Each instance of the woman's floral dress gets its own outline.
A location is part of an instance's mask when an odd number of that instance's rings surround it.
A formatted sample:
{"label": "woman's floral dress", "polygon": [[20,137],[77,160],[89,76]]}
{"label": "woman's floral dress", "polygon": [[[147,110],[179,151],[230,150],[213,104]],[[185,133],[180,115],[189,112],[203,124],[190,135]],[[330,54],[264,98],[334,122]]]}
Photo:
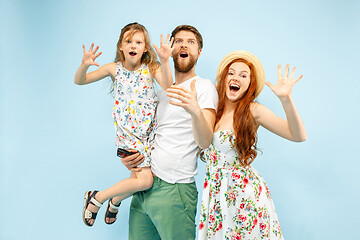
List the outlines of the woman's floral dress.
{"label": "woman's floral dress", "polygon": [[116,145],[118,148],[129,149],[133,149],[137,150],[144,155],[145,159],[143,163],[138,167],[150,166],[150,151],[152,147],[155,127],[155,112],[157,104],[157,99],[151,75],[147,65],[143,64],[138,70],[130,71],[124,68],[120,61],[118,62],[114,84],[114,95],[115,101],[113,109],[113,115],[116,134]]}
{"label": "woman's floral dress", "polygon": [[250,239],[283,239],[282,233],[274,206],[268,187],[258,171],[252,167],[246,168],[241,167],[238,163],[236,153],[231,144],[235,139],[230,130],[222,130],[215,133],[211,145],[205,151],[205,157],[207,162],[205,179],[202,199],[199,229],[199,240],[210,239],[227,240]]}

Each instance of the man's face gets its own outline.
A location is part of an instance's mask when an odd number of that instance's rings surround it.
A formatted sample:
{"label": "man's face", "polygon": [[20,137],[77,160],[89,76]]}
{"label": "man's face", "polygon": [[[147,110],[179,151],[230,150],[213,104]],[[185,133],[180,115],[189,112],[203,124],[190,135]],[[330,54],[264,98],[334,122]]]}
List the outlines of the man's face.
{"label": "man's face", "polygon": [[189,31],[179,31],[174,37],[174,42],[172,55],[174,62],[174,66],[177,71],[185,73],[190,71],[195,65],[200,55],[201,51],[199,48],[199,44],[196,39],[195,34]]}

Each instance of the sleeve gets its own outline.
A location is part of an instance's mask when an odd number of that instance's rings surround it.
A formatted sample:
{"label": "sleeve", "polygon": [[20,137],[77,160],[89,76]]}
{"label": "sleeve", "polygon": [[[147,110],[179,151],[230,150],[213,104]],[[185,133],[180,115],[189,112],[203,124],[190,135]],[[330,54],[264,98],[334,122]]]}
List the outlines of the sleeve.
{"label": "sleeve", "polygon": [[197,81],[196,83],[196,87],[198,103],[201,109],[213,109],[217,110],[218,102],[218,94],[215,85],[209,80],[205,79],[201,79],[201,81]]}

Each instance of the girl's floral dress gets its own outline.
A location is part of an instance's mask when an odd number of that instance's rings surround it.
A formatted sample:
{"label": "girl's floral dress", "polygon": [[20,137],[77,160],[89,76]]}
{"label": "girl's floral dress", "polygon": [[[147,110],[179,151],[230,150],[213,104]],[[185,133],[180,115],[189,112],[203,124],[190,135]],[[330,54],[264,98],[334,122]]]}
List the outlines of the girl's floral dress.
{"label": "girl's floral dress", "polygon": [[157,104],[157,99],[151,75],[147,65],[143,64],[138,70],[130,71],[124,68],[120,61],[118,62],[114,84],[114,95],[115,101],[113,109],[113,115],[116,134],[116,145],[118,148],[129,149],[133,149],[137,150],[144,155],[145,159],[143,163],[138,167],[150,166],[150,151],[152,147],[155,127],[155,112]]}
{"label": "girl's floral dress", "polygon": [[199,240],[210,239],[227,240],[250,239],[283,239],[282,233],[274,206],[268,187],[258,171],[251,167],[246,168],[242,167],[238,164],[236,153],[231,144],[235,139],[230,130],[222,130],[215,133],[211,145],[205,151],[205,157],[207,162],[205,179],[202,199],[199,229]]}

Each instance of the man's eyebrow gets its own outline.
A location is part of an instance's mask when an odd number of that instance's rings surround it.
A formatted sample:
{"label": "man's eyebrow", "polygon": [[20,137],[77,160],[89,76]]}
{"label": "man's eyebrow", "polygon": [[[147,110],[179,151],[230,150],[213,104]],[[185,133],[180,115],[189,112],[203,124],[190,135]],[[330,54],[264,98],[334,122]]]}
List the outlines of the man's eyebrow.
{"label": "man's eyebrow", "polygon": [[177,40],[189,40],[196,41],[196,38],[184,38],[186,39],[178,37],[174,39]]}

